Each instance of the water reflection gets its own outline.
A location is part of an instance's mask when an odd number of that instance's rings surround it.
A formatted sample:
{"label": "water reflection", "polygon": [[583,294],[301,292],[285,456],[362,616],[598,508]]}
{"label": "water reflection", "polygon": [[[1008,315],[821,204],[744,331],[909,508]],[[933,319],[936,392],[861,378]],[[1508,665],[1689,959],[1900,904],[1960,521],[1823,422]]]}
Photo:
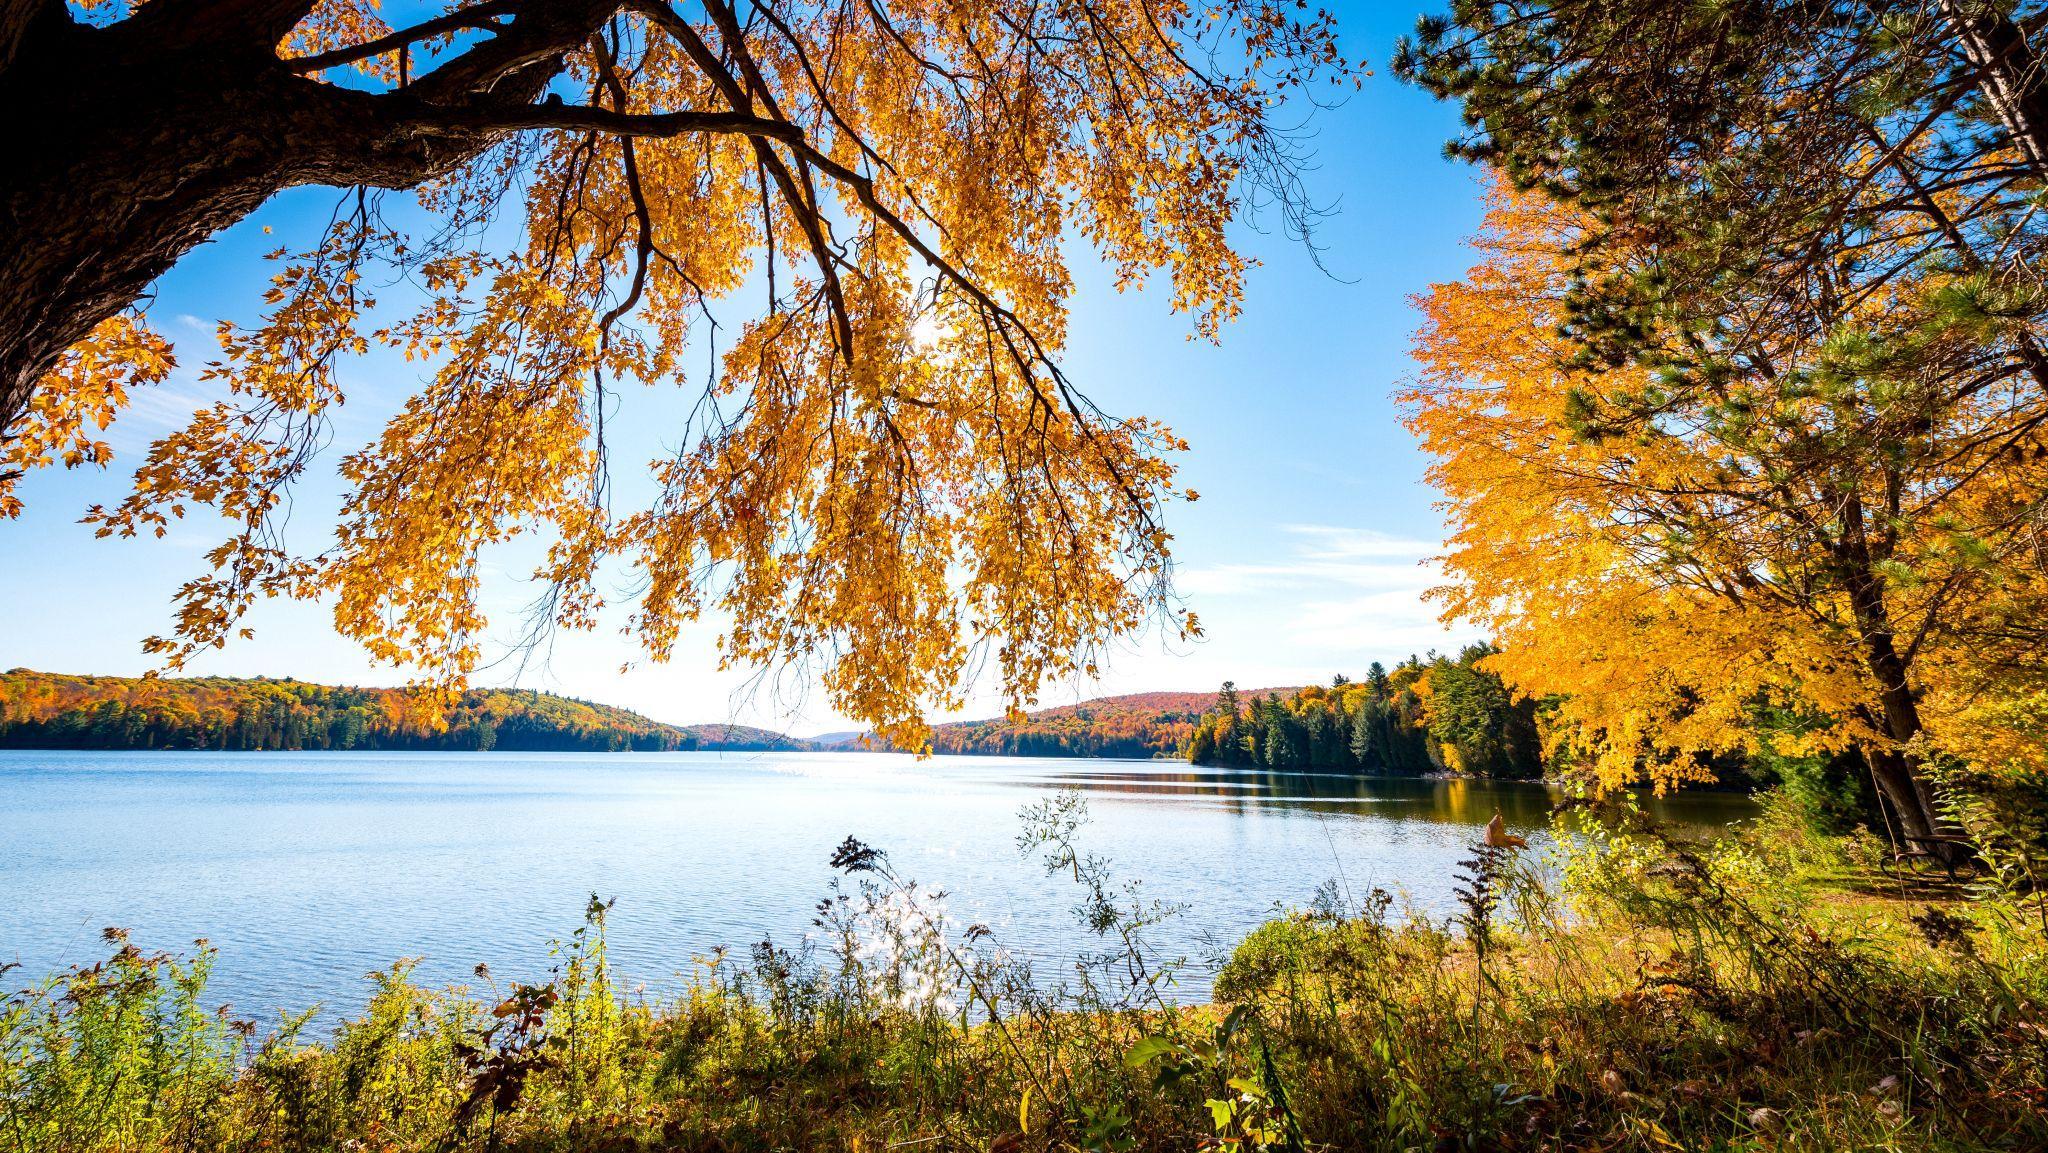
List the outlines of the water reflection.
{"label": "water reflection", "polygon": [[[1017,850],[1018,810],[1063,785],[1082,789],[1092,801],[1081,844],[1113,862],[1115,875],[1186,911],[1155,933],[1163,955],[1205,956],[1335,878],[1358,892],[1381,885],[1435,915],[1454,910],[1457,867],[1494,810],[1525,835],[1544,829],[1555,794],[1541,784],[1376,778],[1199,767],[1163,762],[824,754],[394,754],[0,753],[0,959],[36,974],[101,956],[100,928],[125,925],[144,948],[178,948],[201,936],[220,947],[217,994],[258,1016],[323,1000],[336,1012],[360,1005],[361,975],[401,957],[424,957],[417,974],[430,984],[463,980],[479,961],[516,980],[545,970],[548,940],[572,929],[591,892],[616,898],[612,957],[630,980],[673,989],[696,955],[769,937],[787,944],[813,931],[812,907],[833,876],[826,860],[848,834],[887,850],[899,873],[946,892],[957,921],[990,925],[1002,946],[1056,971],[1098,942],[1075,920],[1073,885]],[[1748,815],[1748,801],[1732,794],[1689,792],[1649,806],[1676,824],[1716,825]],[[1193,972],[1179,994],[1200,998],[1204,979]]]}
{"label": "water reflection", "polygon": [[[1526,832],[1548,828],[1555,805],[1566,795],[1561,789],[1538,782],[1381,777],[1337,773],[1285,772],[1179,765],[1152,768],[1152,762],[1119,762],[1111,769],[1094,762],[1069,770],[1007,779],[1004,783],[1017,787],[1058,786],[1129,799],[1155,798],[1181,806],[1198,800],[1225,812],[1247,815],[1267,810],[1358,816],[1360,806],[1372,806],[1373,817],[1449,825],[1483,826],[1498,811],[1511,831]],[[1695,790],[1674,798],[1643,793],[1638,800],[1656,818],[1673,824],[1718,827],[1754,814],[1754,805],[1744,793]]]}

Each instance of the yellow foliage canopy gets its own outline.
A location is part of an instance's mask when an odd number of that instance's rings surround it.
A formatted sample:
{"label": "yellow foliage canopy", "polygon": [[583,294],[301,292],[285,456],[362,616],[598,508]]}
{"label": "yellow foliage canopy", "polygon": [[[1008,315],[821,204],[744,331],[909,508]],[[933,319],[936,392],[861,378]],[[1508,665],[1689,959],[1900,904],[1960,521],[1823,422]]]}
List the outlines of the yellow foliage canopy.
{"label": "yellow foliage canopy", "polygon": [[[126,501],[90,513],[103,534],[161,533],[190,506],[210,507],[234,528],[180,595],[175,630],[148,643],[173,666],[233,635],[261,596],[331,597],[336,627],[381,660],[417,664],[431,683],[456,684],[484,658],[479,558],[519,534],[540,533],[546,624],[591,629],[607,601],[606,564],[628,570],[630,630],[657,660],[707,608],[731,615],[723,659],[743,664],[819,661],[833,705],[911,747],[923,744],[922,710],[955,704],[975,656],[985,653],[1013,707],[1031,702],[1043,678],[1091,668],[1100,645],[1164,612],[1184,635],[1198,626],[1172,607],[1162,505],[1176,497],[1168,429],[1099,412],[1060,372],[1071,241],[1086,240],[1128,286],[1164,271],[1176,306],[1208,336],[1238,311],[1246,262],[1225,239],[1249,182],[1296,214],[1295,143],[1270,117],[1286,93],[1347,74],[1327,14],[1256,0],[1198,6],[1142,0],[1027,6],[936,0],[884,4],[710,3],[694,16],[659,3],[621,3],[551,59],[560,72],[536,103],[447,115],[421,131],[487,134],[495,143],[416,191],[425,226],[390,225],[377,196],[349,192],[324,236],[282,251],[262,322],[220,330],[221,357],[202,376],[226,393],[152,448]],[[279,49],[295,71],[377,91],[456,92],[473,47],[529,26],[526,0],[501,0],[393,34],[371,0],[322,0]],[[603,422],[618,389],[679,383],[686,350],[709,330],[712,305],[765,281],[768,305],[739,330],[673,456],[649,463],[660,494],[639,509],[611,509]],[[429,376],[380,434],[341,463],[349,489],[333,541],[309,554],[283,540],[276,515],[324,442],[342,396],[336,366],[376,345],[401,351]],[[379,313],[367,287],[397,274],[425,288],[425,302],[402,317]],[[54,377],[48,427],[63,435],[96,411]],[[496,219],[519,213],[511,245],[478,246]],[[159,344],[122,362],[137,375],[166,355]]]}
{"label": "yellow foliage canopy", "polygon": [[100,323],[86,340],[68,350],[58,368],[43,379],[22,419],[0,441],[0,520],[18,517],[22,506],[15,490],[21,477],[29,470],[60,463],[68,469],[88,464],[102,467],[113,458],[110,447],[94,435],[105,430],[128,401],[128,390],[161,382],[175,364],[169,344],[153,333],[139,315],[121,314]]}
{"label": "yellow foliage canopy", "polygon": [[1640,366],[1588,366],[1562,334],[1580,224],[1567,208],[1503,190],[1492,195],[1477,268],[1420,298],[1419,379],[1403,398],[1455,527],[1445,563],[1459,583],[1437,591],[1448,614],[1487,627],[1503,649],[1488,665],[1528,695],[1562,694],[1551,734],[1611,787],[1647,776],[1660,786],[1705,776],[1706,754],[1753,749],[1763,740],[1789,754],[1846,748],[1967,755],[1982,764],[2041,764],[2048,731],[2038,627],[2048,583],[2042,495],[2048,488],[2048,451],[2039,434],[2048,404],[2034,375],[1984,368],[1982,331],[1962,331],[1952,293],[1973,290],[1959,275],[1925,270],[1833,317],[1823,340],[1770,336],[1770,314],[1731,318],[1763,331],[1747,371],[1705,380],[1674,379]]}

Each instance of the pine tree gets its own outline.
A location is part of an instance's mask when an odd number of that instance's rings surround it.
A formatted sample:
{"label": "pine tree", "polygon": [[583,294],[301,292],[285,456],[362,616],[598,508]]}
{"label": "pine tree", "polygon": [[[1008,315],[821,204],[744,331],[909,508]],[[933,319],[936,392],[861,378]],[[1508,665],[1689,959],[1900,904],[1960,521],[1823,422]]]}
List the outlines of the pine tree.
{"label": "pine tree", "polygon": [[1220,715],[1232,717],[1240,716],[1241,704],[1233,681],[1226,680],[1219,691],[1215,707],[1215,711]]}
{"label": "pine tree", "polygon": [[[1361,704],[1352,719],[1349,752],[1360,769],[1384,768],[1384,764],[1379,764],[1374,736],[1374,713],[1385,706],[1376,698],[1370,698]],[[1376,661],[1373,667],[1384,681],[1384,673],[1379,671],[1379,666]]]}

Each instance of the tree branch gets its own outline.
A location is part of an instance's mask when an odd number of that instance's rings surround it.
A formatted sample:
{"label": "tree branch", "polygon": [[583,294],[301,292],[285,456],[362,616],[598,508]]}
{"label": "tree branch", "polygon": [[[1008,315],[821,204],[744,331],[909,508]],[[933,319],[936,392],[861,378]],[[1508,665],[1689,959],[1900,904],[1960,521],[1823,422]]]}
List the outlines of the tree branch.
{"label": "tree branch", "polygon": [[541,129],[592,131],[625,137],[665,138],[696,133],[736,135],[773,139],[796,145],[803,143],[802,129],[786,122],[743,113],[689,110],[661,113],[622,113],[613,110],[551,101],[545,103],[507,108],[447,108],[431,105],[422,106],[415,119],[421,128],[464,133],[486,133]]}
{"label": "tree branch", "polygon": [[468,7],[361,44],[312,55],[287,59],[286,63],[295,73],[310,74],[352,63],[396,50],[425,39],[463,29],[479,29],[496,33],[504,30],[495,17],[516,13],[519,0],[486,0]]}
{"label": "tree branch", "polygon": [[0,74],[4,74],[14,59],[21,45],[38,22],[52,20],[70,21],[62,0],[0,0]]}
{"label": "tree branch", "polygon": [[619,0],[558,0],[537,4],[513,0],[513,23],[500,27],[490,39],[475,45],[415,81],[408,90],[429,101],[450,104],[486,94],[497,104],[523,103],[537,97],[560,70],[564,55],[584,44],[620,6]]}
{"label": "tree branch", "polygon": [[314,9],[317,0],[152,0],[115,27],[162,50],[207,45],[237,45],[254,50],[270,51]]}

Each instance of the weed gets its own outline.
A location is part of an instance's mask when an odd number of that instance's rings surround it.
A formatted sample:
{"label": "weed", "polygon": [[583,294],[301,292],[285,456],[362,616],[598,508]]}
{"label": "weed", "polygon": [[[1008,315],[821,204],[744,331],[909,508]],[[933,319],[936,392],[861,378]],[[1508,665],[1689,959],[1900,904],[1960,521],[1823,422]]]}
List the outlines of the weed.
{"label": "weed", "polygon": [[1066,972],[1036,972],[983,925],[954,925],[944,897],[897,873],[885,852],[850,838],[832,857],[835,879],[805,940],[703,957],[685,989],[660,1002],[620,994],[606,956],[607,903],[592,897],[581,926],[555,946],[547,980],[490,992],[420,989],[404,962],[376,975],[369,1005],[319,1043],[306,1039],[311,1013],[286,1018],[267,1035],[202,1005],[213,954],[202,944],[189,957],[144,953],[114,931],[108,959],[17,991],[0,1006],[0,1150],[433,1150],[1034,1150],[2025,1149],[2048,1147],[2048,956],[2025,863],[2000,867],[1972,901],[1898,901],[1839,883],[1859,868],[1852,850],[1772,815],[1713,842],[1677,839],[1625,805],[1582,806],[1561,817],[1553,857],[1482,842],[1463,865],[1452,917],[1405,913],[1380,889],[1351,905],[1335,889],[1251,932],[1214,976],[1215,1005],[1186,1006],[1171,995],[1188,962],[1158,955],[1149,931],[1176,913],[1082,846],[1087,810],[1077,794],[1059,794],[1027,811],[1020,848],[1077,886],[1076,914],[1100,944]]}

